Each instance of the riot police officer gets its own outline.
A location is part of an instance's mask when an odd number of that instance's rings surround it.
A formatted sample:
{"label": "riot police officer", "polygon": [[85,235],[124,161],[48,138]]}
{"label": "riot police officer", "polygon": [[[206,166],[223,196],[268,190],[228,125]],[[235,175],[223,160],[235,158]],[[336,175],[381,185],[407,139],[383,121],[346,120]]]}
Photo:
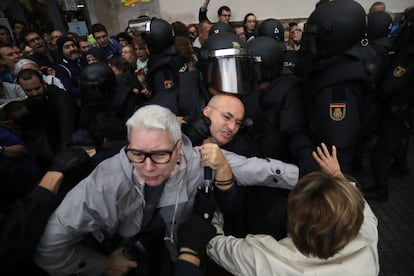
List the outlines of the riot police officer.
{"label": "riot police officer", "polygon": [[257,79],[258,83],[257,92],[260,96],[260,114],[256,129],[260,134],[260,154],[265,157],[277,158],[284,161],[298,163],[301,175],[317,169],[317,165],[312,159],[311,153],[314,146],[306,133],[305,121],[303,115],[303,109],[301,99],[301,88],[302,80],[293,74],[289,75],[281,74],[282,70],[284,54],[284,48],[282,43],[266,36],[259,36],[247,43],[247,47],[250,51],[250,54],[258,59],[258,74]]}
{"label": "riot police officer", "polygon": [[271,18],[269,18],[264,20],[258,25],[257,30],[257,35],[260,36],[265,36],[273,38],[274,40],[283,42],[284,40],[284,28],[282,24],[279,20]]}
{"label": "riot police officer", "polygon": [[177,115],[182,116],[193,114],[197,111],[197,104],[199,101],[199,71],[190,72],[186,70],[185,58],[180,56],[175,46],[175,35],[172,27],[167,21],[157,18],[144,17],[129,21],[129,25],[136,35],[141,35],[147,46],[150,53],[148,64],[147,82],[152,93],[152,97],[145,103],[150,104],[157,104],[168,108]]}
{"label": "riot police officer", "polygon": [[245,114],[243,123],[237,135],[224,148],[237,153],[249,156],[253,156],[258,154],[257,148],[255,144],[253,129],[251,126],[254,124],[259,101],[259,95],[254,92],[255,77],[254,76],[254,60],[251,56],[246,48],[246,43],[236,35],[227,31],[223,31],[209,36],[209,37],[203,45],[201,51],[201,61],[202,88],[204,99],[202,105],[206,105],[212,96],[222,93],[227,93],[236,95],[243,102],[245,109]]}
{"label": "riot police officer", "polygon": [[[400,28],[392,48],[395,52],[391,57],[381,82],[378,87],[378,93],[380,98],[386,105],[386,110],[385,117],[380,129],[377,142],[373,151],[371,161],[373,168],[375,182],[375,186],[368,190],[364,191],[365,198],[379,200],[387,200],[389,195],[388,190],[388,182],[390,174],[390,163],[392,159],[401,148],[408,141],[413,122],[411,117],[414,100],[413,88],[414,90],[414,9],[413,7],[406,10],[400,24]],[[399,160],[394,157],[394,162]],[[404,166],[404,164],[399,164],[399,166]]]}
{"label": "riot police officer", "polygon": [[320,5],[310,16],[305,27],[300,53],[301,64],[296,72],[300,72],[305,77],[303,96],[305,101],[308,132],[312,140],[316,143],[324,143],[330,145],[336,145],[338,152],[338,158],[344,172],[350,172],[353,149],[358,136],[365,107],[364,103],[369,85],[369,75],[363,62],[364,47],[366,43],[364,36],[366,28],[366,16],[363,7],[355,1],[334,0]]}
{"label": "riot police officer", "polygon": [[[367,36],[370,46],[376,54],[365,62],[371,77],[372,86],[375,90],[384,73],[387,64],[389,60],[389,54],[392,41],[389,36],[392,25],[392,18],[387,12],[375,12],[367,15]],[[377,132],[384,114],[383,107],[375,93],[372,93],[372,98],[367,99],[367,105],[369,108],[366,114],[361,130],[356,147],[353,160],[353,171],[361,171],[363,168],[363,160],[366,153],[367,146],[367,142],[373,138],[373,133]]]}
{"label": "riot police officer", "polygon": [[[236,122],[240,118],[234,107],[239,105],[238,100],[230,99],[232,94],[240,98],[245,108],[245,117],[243,122],[237,122],[241,127],[231,140],[226,143],[219,143],[221,148],[249,156],[259,156],[258,144],[262,141],[259,140],[260,117],[256,116],[260,113],[260,89],[256,89],[255,85],[260,75],[258,71],[259,57],[254,58],[249,45],[257,41],[258,45],[262,45],[264,41],[269,42],[265,58],[266,70],[261,71],[264,77],[259,80],[266,81],[279,75],[282,65],[282,46],[271,38],[264,37],[252,39],[248,44],[234,34],[225,31],[210,35],[201,50],[201,61],[203,88],[206,98],[214,96],[208,104],[207,109],[211,108],[211,113],[205,111],[195,120],[191,121],[185,118],[189,122],[184,131],[194,143],[199,143],[204,139],[210,136],[214,138],[216,133],[211,132],[211,126],[216,125],[217,118],[214,114],[222,114],[224,120]],[[238,195],[241,199],[242,205],[236,214],[228,215],[224,210],[225,232],[238,237],[243,237],[248,233],[272,233],[279,239],[286,235],[286,190],[264,187],[247,187],[240,190]],[[230,208],[236,205],[233,201],[229,207],[216,193],[217,203],[224,208]],[[231,102],[233,112],[229,112],[224,107]],[[296,118],[298,114],[285,114]],[[243,128],[243,124],[249,124],[249,126]],[[259,50],[254,54],[259,56]],[[233,131],[225,136],[229,137]],[[288,92],[291,87],[285,88]],[[268,157],[277,157],[269,154]]]}
{"label": "riot police officer", "polygon": [[382,75],[389,58],[389,52],[391,47],[392,41],[389,36],[392,26],[392,19],[390,15],[386,12],[375,12],[367,15],[367,35],[370,45],[376,53],[374,63],[368,65],[372,68],[368,68],[372,73],[374,84],[375,85],[377,84]]}
{"label": "riot police officer", "polygon": [[80,78],[81,102],[81,107],[78,122],[78,128],[83,129],[88,129],[90,126],[92,121],[98,113],[109,110],[115,93],[116,80],[113,72],[107,64],[102,62],[98,62],[89,65],[84,68],[81,73]]}
{"label": "riot police officer", "polygon": [[[269,18],[264,20],[259,24],[257,32],[257,37],[263,36],[272,38],[277,41],[284,42],[284,28],[282,24],[279,20],[273,18]],[[297,62],[298,58],[297,51],[290,49],[288,50],[285,43],[284,48],[284,54],[283,63],[282,74],[293,74],[293,69]]]}

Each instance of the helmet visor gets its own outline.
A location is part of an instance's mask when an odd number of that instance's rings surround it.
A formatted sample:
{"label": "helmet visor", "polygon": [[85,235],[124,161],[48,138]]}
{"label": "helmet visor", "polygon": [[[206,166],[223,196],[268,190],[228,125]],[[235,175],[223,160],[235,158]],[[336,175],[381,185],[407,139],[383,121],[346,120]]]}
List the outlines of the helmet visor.
{"label": "helmet visor", "polygon": [[150,18],[145,16],[146,17],[141,17],[136,19],[130,20],[128,23],[128,25],[132,30],[136,36],[138,36],[145,32],[150,32],[151,19]]}
{"label": "helmet visor", "polygon": [[254,85],[255,81],[254,66],[253,58],[236,49],[225,49],[221,50],[217,50],[212,52],[203,67],[203,75],[208,86],[211,86],[217,90],[228,93],[237,94],[247,94],[253,92]]}

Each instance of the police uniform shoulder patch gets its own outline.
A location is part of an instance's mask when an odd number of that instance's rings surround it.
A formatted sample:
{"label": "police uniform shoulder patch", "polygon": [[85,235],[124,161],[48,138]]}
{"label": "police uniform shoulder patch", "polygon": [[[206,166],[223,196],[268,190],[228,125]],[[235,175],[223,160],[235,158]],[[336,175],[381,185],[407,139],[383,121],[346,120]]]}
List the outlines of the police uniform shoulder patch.
{"label": "police uniform shoulder patch", "polygon": [[165,90],[167,90],[173,87],[174,85],[174,84],[173,80],[164,80],[164,86]]}
{"label": "police uniform shoulder patch", "polygon": [[394,70],[393,72],[393,76],[397,78],[402,77],[406,71],[406,68],[405,68],[401,66],[397,66]]}
{"label": "police uniform shoulder patch", "polygon": [[334,121],[340,121],[344,119],[346,115],[346,103],[331,103],[329,108],[329,112],[330,118]]}

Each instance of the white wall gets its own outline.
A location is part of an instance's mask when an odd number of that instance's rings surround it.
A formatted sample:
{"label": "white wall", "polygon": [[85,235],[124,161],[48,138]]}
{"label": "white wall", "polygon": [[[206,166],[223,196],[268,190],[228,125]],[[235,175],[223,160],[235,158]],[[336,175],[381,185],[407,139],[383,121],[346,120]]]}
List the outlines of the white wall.
{"label": "white wall", "polygon": [[[217,11],[220,6],[225,5],[229,6],[232,11],[232,21],[242,21],[245,14],[251,12],[255,13],[259,20],[270,18],[284,19],[289,18],[305,18],[309,16],[318,0],[255,0],[251,1],[241,0],[211,0],[208,9],[208,17],[213,22],[217,20]],[[183,21],[185,24],[198,22],[198,9],[205,0],[159,0],[160,11],[161,17],[171,22],[176,21]],[[382,0],[386,5],[387,10],[391,12],[402,12],[405,8],[414,4],[414,0]],[[371,5],[376,0],[357,0],[367,11]]]}

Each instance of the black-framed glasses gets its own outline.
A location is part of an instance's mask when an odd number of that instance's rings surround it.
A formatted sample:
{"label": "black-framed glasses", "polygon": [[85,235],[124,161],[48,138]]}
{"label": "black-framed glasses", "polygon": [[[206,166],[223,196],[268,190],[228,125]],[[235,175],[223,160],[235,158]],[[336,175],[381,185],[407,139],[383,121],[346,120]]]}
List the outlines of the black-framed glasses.
{"label": "black-framed glasses", "polygon": [[238,120],[234,118],[234,115],[229,112],[224,112],[213,106],[211,106],[209,105],[208,107],[212,108],[219,112],[222,117],[224,121],[229,122],[235,122],[233,123],[237,126],[235,127],[241,128],[243,125],[243,120]]}
{"label": "black-framed glasses", "polygon": [[129,148],[125,147],[125,152],[130,162],[135,163],[143,163],[146,159],[147,157],[150,158],[153,163],[158,164],[165,164],[170,162],[172,155],[172,154],[176,148],[180,140],[178,140],[174,145],[172,149],[168,151],[169,150],[162,150],[158,151],[146,152],[134,149]]}

